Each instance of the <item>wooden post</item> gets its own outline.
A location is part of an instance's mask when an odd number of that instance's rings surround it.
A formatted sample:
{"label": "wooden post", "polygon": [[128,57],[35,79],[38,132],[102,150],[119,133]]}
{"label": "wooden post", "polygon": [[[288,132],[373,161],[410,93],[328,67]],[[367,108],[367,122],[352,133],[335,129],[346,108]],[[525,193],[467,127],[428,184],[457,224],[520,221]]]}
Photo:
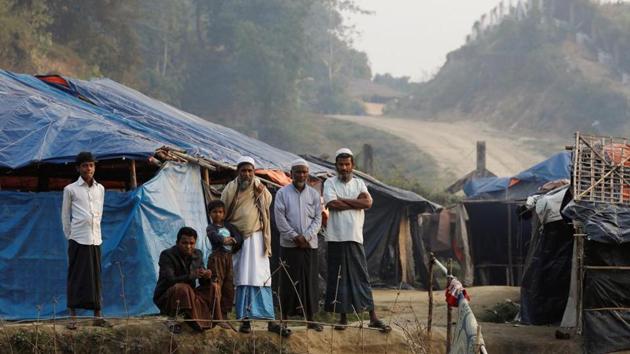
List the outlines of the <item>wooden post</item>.
{"label": "wooden post", "polygon": [[133,189],[137,188],[136,166],[135,161],[136,160],[130,160],[130,185],[131,189]]}
{"label": "wooden post", "polygon": [[202,168],[203,173],[203,177],[204,181],[207,185],[211,185],[210,184],[209,170],[206,168]]}
{"label": "wooden post", "polygon": [[477,164],[476,169],[477,175],[485,175],[486,167],[486,146],[485,141],[477,141],[476,151],[477,153]]}
{"label": "wooden post", "polygon": [[[512,241],[511,224],[512,220],[511,207],[510,202],[506,200],[507,213],[507,242],[508,270],[506,273],[507,277],[506,281],[508,286],[514,286],[513,267]],[[507,188],[506,190],[506,198],[507,200]]]}
{"label": "wooden post", "polygon": [[582,335],[583,301],[584,273],[584,238],[586,235],[584,234],[581,226],[575,227],[575,242],[577,242],[576,253],[577,251],[577,278],[576,311],[576,318],[577,334]]}
{"label": "wooden post", "polygon": [[[452,311],[451,307],[447,304],[447,329],[446,342],[447,340],[446,347],[446,353],[450,353],[452,337]],[[447,281],[447,289],[450,284],[450,280],[451,280],[450,276],[452,276],[452,266],[453,266],[451,257],[449,258],[447,262],[447,266],[448,274],[449,277]]]}
{"label": "wooden post", "polygon": [[434,262],[435,258],[433,253],[431,251],[430,256],[429,270],[428,291],[428,297],[429,301],[428,306],[427,334],[429,341],[429,345],[431,344],[432,330],[433,308],[433,272]]}
{"label": "wooden post", "polygon": [[475,353],[480,353],[481,351],[480,337],[481,333],[481,329],[479,324],[477,324],[476,335],[475,349]]}
{"label": "wooden post", "polygon": [[369,144],[364,144],[363,147],[363,171],[367,173],[368,174],[372,174],[373,172],[373,149],[371,145]]}

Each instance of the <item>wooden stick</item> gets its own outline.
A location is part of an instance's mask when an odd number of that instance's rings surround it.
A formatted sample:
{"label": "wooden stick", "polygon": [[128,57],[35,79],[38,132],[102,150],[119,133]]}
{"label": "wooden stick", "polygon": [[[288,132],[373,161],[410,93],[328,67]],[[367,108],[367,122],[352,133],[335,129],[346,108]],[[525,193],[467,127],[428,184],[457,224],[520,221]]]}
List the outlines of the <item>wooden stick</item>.
{"label": "wooden stick", "polygon": [[[446,352],[450,354],[452,335],[452,311],[451,307],[447,304],[447,321]],[[448,273],[449,277],[447,281],[447,289],[450,284],[451,279],[450,276],[452,276],[452,260],[450,257],[447,262]]]}
{"label": "wooden stick", "polygon": [[431,345],[432,330],[433,314],[433,272],[434,262],[435,258],[433,253],[430,253],[429,273],[428,290],[428,296],[429,300],[428,309],[427,331],[427,335],[429,340],[429,345]]}
{"label": "wooden stick", "polygon": [[480,341],[481,331],[481,327],[478,323],[477,325],[476,335],[475,352],[476,353],[480,353],[481,346]]}
{"label": "wooden stick", "polygon": [[577,326],[577,333],[580,334],[582,333],[582,312],[583,304],[582,306],[583,297],[584,263],[583,265],[584,245],[584,237],[582,233],[581,227],[577,227],[576,237],[575,241],[577,242],[577,279],[578,283],[577,288],[576,310]]}
{"label": "wooden stick", "polygon": [[[591,185],[588,189],[582,192],[578,197],[580,198],[590,192],[599,184],[618,169],[621,164],[622,165],[626,163],[626,162],[630,161],[630,156],[628,156],[628,157],[621,161],[620,165],[618,165],[615,166],[603,176],[600,179],[593,183]],[[591,161],[591,175],[593,176],[593,158]],[[594,179],[593,177],[591,178]]]}
{"label": "wooden stick", "polygon": [[130,185],[131,189],[133,189],[137,188],[137,182],[136,169],[136,165],[135,160],[130,160]]}
{"label": "wooden stick", "polygon": [[203,173],[203,177],[204,181],[207,185],[210,185],[210,181],[209,170],[206,168],[202,168]]}

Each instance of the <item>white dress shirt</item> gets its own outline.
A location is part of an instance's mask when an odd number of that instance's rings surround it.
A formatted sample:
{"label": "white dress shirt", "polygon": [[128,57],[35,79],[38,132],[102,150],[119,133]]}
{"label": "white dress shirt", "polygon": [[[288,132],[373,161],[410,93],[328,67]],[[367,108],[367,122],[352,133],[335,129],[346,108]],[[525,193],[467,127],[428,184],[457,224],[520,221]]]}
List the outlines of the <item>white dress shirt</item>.
{"label": "white dress shirt", "polygon": [[276,223],[280,236],[280,244],[282,247],[293,248],[297,247],[296,243],[292,240],[299,235],[303,235],[310,245],[311,249],[318,249],[318,243],[317,235],[320,228],[322,219],[321,212],[321,204],[320,193],[312,187],[305,185],[301,193],[292,183],[281,188],[275,195],[274,214]]}
{"label": "white dress shirt", "polygon": [[[344,242],[351,241],[363,244],[363,236],[364,210],[357,209],[339,210],[329,209],[329,217],[327,225],[326,242]],[[353,176],[349,181],[345,183],[336,176],[326,180],[324,184],[324,190],[323,195],[325,205],[334,200],[341,199],[357,199],[361,193],[369,193],[366,185],[362,180]]]}
{"label": "white dress shirt", "polygon": [[104,187],[94,180],[91,188],[80,176],[77,181],[65,187],[63,193],[63,199],[61,216],[64,234],[68,240],[73,240],[82,245],[99,245],[102,243],[101,232],[101,222],[104,200]]}

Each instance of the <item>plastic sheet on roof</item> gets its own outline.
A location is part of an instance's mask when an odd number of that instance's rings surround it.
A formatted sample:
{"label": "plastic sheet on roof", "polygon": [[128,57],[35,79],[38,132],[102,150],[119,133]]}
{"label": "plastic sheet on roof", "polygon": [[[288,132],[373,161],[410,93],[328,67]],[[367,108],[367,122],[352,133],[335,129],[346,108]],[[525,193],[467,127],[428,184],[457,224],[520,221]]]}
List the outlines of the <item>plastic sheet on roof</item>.
{"label": "plastic sheet on roof", "polygon": [[[0,166],[14,169],[38,162],[62,163],[72,161],[79,151],[91,150],[99,159],[126,157],[136,159],[143,159],[153,154],[156,149],[164,145],[183,149],[192,155],[200,155],[227,164],[234,164],[241,155],[249,155],[255,159],[258,167],[268,169],[288,169],[292,160],[297,159],[297,155],[284,151],[220,125],[209,122],[144,95],[139,92],[108,79],[88,81],[68,79],[79,93],[95,104],[90,104],[69,93],[49,85],[30,75],[18,74],[0,70]],[[320,171],[320,167],[313,164],[310,170],[315,173]]]}
{"label": "plastic sheet on roof", "polygon": [[548,159],[537,164],[527,169],[512,177],[492,177],[474,178],[468,181],[464,186],[464,192],[469,199],[522,199],[538,192],[538,188],[548,182],[560,179],[570,179],[571,152],[562,152],[554,155]]}

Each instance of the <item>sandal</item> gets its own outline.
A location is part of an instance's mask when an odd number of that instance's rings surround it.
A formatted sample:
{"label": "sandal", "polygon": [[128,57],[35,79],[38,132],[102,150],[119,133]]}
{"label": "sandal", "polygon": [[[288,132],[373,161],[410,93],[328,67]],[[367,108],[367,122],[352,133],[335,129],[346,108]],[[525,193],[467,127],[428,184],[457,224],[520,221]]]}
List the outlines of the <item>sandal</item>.
{"label": "sandal", "polygon": [[76,320],[72,320],[66,324],[66,328],[69,330],[77,330],[77,322]]}
{"label": "sandal", "polygon": [[388,333],[392,330],[390,326],[384,323],[382,320],[378,319],[374,321],[370,321],[369,325],[367,326],[370,328],[375,328],[380,330],[380,332],[384,333]]}
{"label": "sandal", "polygon": [[270,322],[268,325],[268,331],[271,332],[276,333],[282,336],[283,337],[288,337],[292,334],[292,330],[287,327],[286,324],[282,325],[279,324],[274,322]]}
{"label": "sandal", "polygon": [[324,328],[323,327],[321,324],[317,323],[308,323],[307,326],[308,329],[311,329],[316,331],[317,332],[322,332]]}
{"label": "sandal", "polygon": [[166,325],[169,332],[173,334],[179,334],[182,332],[182,328],[181,324],[174,322],[166,322]]}
{"label": "sandal", "polygon": [[239,328],[239,332],[244,333],[250,333],[251,331],[251,325],[249,321],[243,321]]}
{"label": "sandal", "polygon": [[342,331],[347,329],[348,322],[347,321],[345,322],[340,322],[335,325],[333,327],[335,330]]}
{"label": "sandal", "polygon": [[93,320],[93,326],[105,328],[111,328],[114,326],[109,322],[107,321],[103,318],[97,318]]}

